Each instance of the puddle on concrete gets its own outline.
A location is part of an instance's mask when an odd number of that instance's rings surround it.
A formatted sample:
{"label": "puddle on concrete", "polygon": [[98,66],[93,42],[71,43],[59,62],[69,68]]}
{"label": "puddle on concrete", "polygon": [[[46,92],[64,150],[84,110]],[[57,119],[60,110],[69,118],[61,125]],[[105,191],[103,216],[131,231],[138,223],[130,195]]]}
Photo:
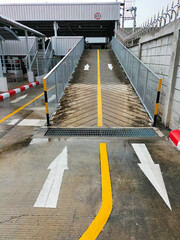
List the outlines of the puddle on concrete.
{"label": "puddle on concrete", "polygon": [[30,144],[31,140],[31,138],[26,138],[28,139],[23,139],[23,140],[16,143],[11,144],[7,146],[5,146],[1,148],[0,149],[0,153],[7,151],[12,151],[20,149],[24,147],[26,147]]}
{"label": "puddle on concrete", "polygon": [[44,144],[49,142],[50,141],[52,140],[45,138],[36,138],[32,139],[32,141],[30,143],[30,145],[39,144]]}

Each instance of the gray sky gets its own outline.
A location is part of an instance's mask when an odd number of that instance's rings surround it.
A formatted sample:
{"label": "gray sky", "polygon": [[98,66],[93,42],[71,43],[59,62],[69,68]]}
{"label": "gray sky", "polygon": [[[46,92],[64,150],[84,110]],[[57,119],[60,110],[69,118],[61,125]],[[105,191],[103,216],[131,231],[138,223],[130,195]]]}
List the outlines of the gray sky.
{"label": "gray sky", "polygon": [[[159,9],[161,13],[162,7],[163,7],[166,9],[168,2],[170,6],[172,2],[171,0],[136,0],[137,12],[137,26],[139,26],[146,20],[150,19],[156,12],[157,15]],[[115,2],[115,0],[89,0],[85,1],[81,0],[0,0],[0,4],[15,3],[57,3],[57,2],[62,3],[81,2]],[[131,21],[128,23],[132,25],[132,21]],[[178,0],[175,0],[175,4],[177,1]]]}

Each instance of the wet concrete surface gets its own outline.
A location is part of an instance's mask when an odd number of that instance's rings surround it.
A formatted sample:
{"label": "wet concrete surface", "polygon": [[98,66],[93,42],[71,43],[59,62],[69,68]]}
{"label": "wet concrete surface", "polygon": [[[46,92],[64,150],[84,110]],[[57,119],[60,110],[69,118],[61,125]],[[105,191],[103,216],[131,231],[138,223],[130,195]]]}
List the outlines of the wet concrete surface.
{"label": "wet concrete surface", "polygon": [[[22,110],[0,123],[0,152],[7,151],[10,149],[17,149],[16,145],[20,146],[25,143],[29,143],[30,139],[30,136],[34,135],[33,134],[33,129],[34,131],[35,127],[29,127],[25,130],[21,127],[17,126],[22,120],[27,118],[30,119],[45,119],[45,113],[44,96],[41,97],[34,102],[29,105]],[[5,118],[7,116],[33,99],[43,92],[43,86],[41,85],[42,86],[37,86],[28,90],[15,95],[0,102],[0,120]],[[14,103],[10,102],[24,95],[28,95],[27,96],[26,98],[21,100],[16,103]],[[16,119],[17,119],[17,123],[13,125],[9,125],[11,121]]]}
{"label": "wet concrete surface", "polygon": [[[94,138],[70,137],[48,138],[43,136],[48,127],[24,126],[17,125],[24,119],[46,119],[43,97],[0,124],[0,239],[17,240],[47,239],[56,240],[74,240],[80,238],[98,214],[102,201],[102,189],[99,144],[106,143],[108,156],[112,189],[113,207],[111,214],[106,224],[97,238],[99,240],[176,240],[180,239],[180,166],[180,152],[167,140],[168,130],[163,128],[164,137],[150,138]],[[68,169],[64,173],[56,208],[37,208],[33,207],[42,188],[50,172],[48,168],[53,161],[63,150],[67,146],[68,156]],[[139,167],[140,162],[131,145],[133,143],[145,143],[155,164],[159,164],[172,208],[172,212],[168,207]],[[43,92],[41,85],[4,101],[0,103],[0,119],[4,117]],[[10,103],[13,99],[28,93],[27,98],[14,104]],[[103,100],[108,91],[106,87],[109,83],[104,82],[102,89]],[[87,106],[92,104],[97,105],[96,99],[93,92],[92,102],[86,102]],[[115,78],[118,82],[119,74],[113,61]],[[138,103],[133,108],[134,115],[142,105]],[[12,119],[19,119],[17,123],[12,126],[8,125]],[[66,105],[70,107],[73,102],[67,102],[64,96],[64,110]],[[125,78],[123,84],[124,91],[129,84]],[[92,87],[96,85],[96,77],[91,82]],[[76,103],[76,88],[72,95]],[[73,108],[82,106],[80,100]],[[67,94],[71,94],[70,87],[66,89]],[[97,116],[92,107],[92,115]],[[85,109],[81,108],[82,113],[86,114]],[[85,90],[84,97],[85,102],[87,94]],[[123,107],[127,107],[126,98]],[[75,75],[78,82],[78,71]],[[83,80],[78,86],[83,86]],[[91,123],[97,125],[97,120]],[[109,59],[111,59],[111,52],[109,52]],[[86,60],[90,59],[88,53]]]}
{"label": "wet concrete surface", "polygon": [[[152,124],[146,112],[121,67],[112,50],[100,50],[100,67],[101,83],[102,105],[102,109],[103,127],[144,127],[149,126]],[[69,85],[66,89],[65,94],[60,101],[60,105],[53,117],[52,123],[61,127],[97,127],[97,54],[97,50],[85,50],[77,69]],[[88,71],[84,71],[84,65],[89,64],[90,68]],[[108,64],[113,64],[113,69],[112,71],[108,68]]]}
{"label": "wet concrete surface", "polygon": [[[168,141],[162,138],[153,139],[128,139],[124,140],[120,139],[90,138],[56,138],[52,139],[43,137],[37,138],[34,136],[29,144],[20,146],[19,149],[13,149],[0,154],[0,194],[1,198],[0,205],[0,239],[69,239],[79,239],[94,219],[98,212],[101,206],[101,175],[99,153],[99,143],[103,142],[107,143],[107,147],[111,179],[113,200],[113,209],[108,221],[97,239],[128,239],[146,239],[154,240],[179,239],[180,233],[179,225],[180,221],[180,211],[179,207],[180,197],[180,188],[179,184],[180,176],[180,154]],[[64,174],[57,206],[55,209],[45,208],[34,208],[33,206],[42,187],[49,173],[48,167],[51,163],[62,151],[65,146],[67,146],[68,152],[68,169]],[[139,161],[130,143],[145,143],[155,163],[160,165],[172,208],[171,212],[160,196],[138,166]]]}

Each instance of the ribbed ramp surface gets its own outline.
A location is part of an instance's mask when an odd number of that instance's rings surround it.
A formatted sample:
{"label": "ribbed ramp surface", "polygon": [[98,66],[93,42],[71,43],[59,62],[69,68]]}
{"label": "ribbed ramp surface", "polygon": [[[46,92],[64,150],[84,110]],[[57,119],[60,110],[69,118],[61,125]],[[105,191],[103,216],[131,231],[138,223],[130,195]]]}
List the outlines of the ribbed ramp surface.
{"label": "ribbed ramp surface", "polygon": [[[71,82],[69,86],[65,89],[65,94],[62,98],[56,111],[52,119],[51,124],[59,127],[68,128],[78,127],[85,128],[91,127],[93,128],[98,127],[98,123],[99,115],[98,113],[99,107],[98,103],[101,99],[102,107],[102,114],[100,114],[102,119],[102,127],[106,128],[137,127],[150,127],[152,123],[149,118],[139,99],[122,69],[112,50],[99,50],[99,65],[97,59],[98,57],[97,50],[85,50]],[[89,70],[83,70],[88,63],[89,67]],[[98,68],[99,66],[100,80],[98,82]],[[101,98],[100,95],[100,90],[101,92]]]}
{"label": "ribbed ramp surface", "polygon": [[150,128],[121,128],[117,129],[99,128],[90,128],[92,129],[84,128],[66,128],[68,129],[62,128],[51,128],[46,131],[45,136],[68,136],[73,137],[77,136],[86,137],[111,137],[130,138],[152,138],[157,137],[156,133],[155,133],[154,129]]}

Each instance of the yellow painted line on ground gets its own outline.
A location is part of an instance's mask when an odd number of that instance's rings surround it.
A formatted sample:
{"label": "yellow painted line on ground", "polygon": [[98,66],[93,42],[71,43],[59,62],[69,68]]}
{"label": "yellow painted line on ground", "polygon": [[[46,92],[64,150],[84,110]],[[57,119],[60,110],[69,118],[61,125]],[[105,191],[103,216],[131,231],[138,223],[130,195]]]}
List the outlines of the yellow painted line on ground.
{"label": "yellow painted line on ground", "polygon": [[104,143],[100,143],[100,154],[101,168],[101,172],[102,192],[102,204],[98,214],[89,227],[83,235],[79,240],[95,240],[98,236],[102,230],[106,223],[111,213],[113,204],[112,194],[111,183],[109,168],[109,167],[106,144]]}
{"label": "yellow painted line on ground", "polygon": [[[0,120],[0,123],[4,122],[6,120],[12,116],[20,111],[35,101],[39,98],[44,95],[44,91],[43,93],[39,95],[35,98],[29,102],[19,108],[5,117]],[[47,90],[49,91],[55,87],[54,85],[53,87],[52,87],[49,89]]]}
{"label": "yellow painted line on ground", "polygon": [[97,89],[98,95],[97,99],[98,103],[98,127],[102,127],[103,123],[102,122],[102,106],[101,91],[101,87],[100,72],[100,61],[99,52],[99,48],[97,51],[97,73],[98,77],[97,77],[98,79],[97,86],[98,84]]}

